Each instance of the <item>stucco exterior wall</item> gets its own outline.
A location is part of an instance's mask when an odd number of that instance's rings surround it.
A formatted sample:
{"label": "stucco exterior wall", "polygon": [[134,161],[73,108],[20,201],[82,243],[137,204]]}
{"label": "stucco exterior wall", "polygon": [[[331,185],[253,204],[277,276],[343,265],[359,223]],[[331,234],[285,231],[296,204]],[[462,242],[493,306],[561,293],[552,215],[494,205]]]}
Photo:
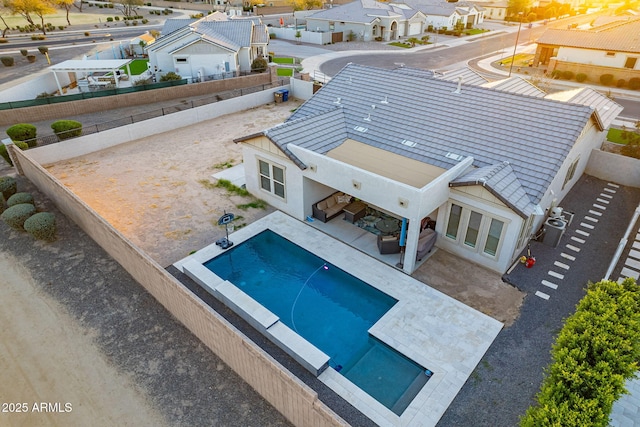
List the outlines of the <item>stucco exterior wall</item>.
{"label": "stucco exterior wall", "polygon": [[626,186],[640,188],[640,160],[612,153],[594,149],[591,153],[585,172],[600,179]]}
{"label": "stucco exterior wall", "polygon": [[621,52],[610,52],[614,55],[607,55],[607,51],[601,51],[590,49],[585,49],[569,47],[559,47],[557,57],[559,61],[615,68],[623,68],[628,57],[632,57],[639,58],[633,69],[640,70],[640,55]]}

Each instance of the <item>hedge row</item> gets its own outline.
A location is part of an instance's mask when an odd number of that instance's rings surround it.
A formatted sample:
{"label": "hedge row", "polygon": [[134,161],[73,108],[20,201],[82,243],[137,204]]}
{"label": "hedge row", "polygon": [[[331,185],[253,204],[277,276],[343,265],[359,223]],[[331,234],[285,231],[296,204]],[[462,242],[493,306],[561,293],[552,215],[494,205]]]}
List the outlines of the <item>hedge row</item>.
{"label": "hedge row", "polygon": [[622,283],[603,281],[589,285],[586,296],[579,302],[576,312],[568,318],[552,349],[552,362],[548,369],[537,399],[538,405],[528,409],[520,424],[524,427],[550,426],[575,427],[607,427],[613,403],[625,393],[625,381],[635,376],[640,358],[640,288],[634,279],[627,279]]}
{"label": "hedge row", "polygon": [[[604,74],[599,77],[600,84],[607,86],[612,86],[614,85],[619,88],[627,87],[633,90],[640,90],[640,78],[635,77],[628,80],[622,79],[616,79],[613,74]],[[585,82],[588,78],[587,74],[583,73],[579,73],[575,74],[574,72],[567,70],[563,71],[559,70],[554,70],[551,74],[551,78],[555,79],[572,80],[574,79],[578,82]]]}
{"label": "hedge row", "polygon": [[26,231],[38,240],[54,241],[56,236],[56,229],[55,216],[47,212],[37,212],[33,196],[29,193],[23,192],[17,193],[17,183],[15,179],[11,177],[0,177],[0,218],[13,229]]}

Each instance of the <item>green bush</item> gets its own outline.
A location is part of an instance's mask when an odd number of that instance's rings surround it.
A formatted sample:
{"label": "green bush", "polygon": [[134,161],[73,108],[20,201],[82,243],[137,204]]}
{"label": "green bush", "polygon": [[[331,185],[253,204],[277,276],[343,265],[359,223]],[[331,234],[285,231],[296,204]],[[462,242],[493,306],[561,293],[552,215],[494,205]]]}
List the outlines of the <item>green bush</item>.
{"label": "green bush", "polygon": [[552,362],[548,369],[537,399],[538,405],[529,408],[520,422],[521,427],[555,426],[572,427],[607,427],[613,403],[625,392],[625,380],[634,377],[640,355],[640,288],[633,279],[626,279],[620,284],[610,281],[603,281],[589,285],[586,296],[579,302],[575,313],[567,319],[552,348]]}
{"label": "green bush", "polygon": [[629,89],[636,90],[640,89],[640,78],[634,77],[629,80],[628,85]]}
{"label": "green bush", "polygon": [[614,78],[615,77],[611,74],[604,74],[600,76],[600,81],[603,85],[608,86],[612,84],[613,84]]}
{"label": "green bush", "polygon": [[47,212],[41,212],[33,215],[26,219],[22,227],[34,237],[39,240],[51,241],[55,240],[56,232],[56,223],[54,214]]}
{"label": "green bush", "polygon": [[106,18],[107,22],[113,22],[113,17],[108,17]]}
{"label": "green bush", "polygon": [[46,36],[42,35],[32,35],[31,38],[31,40],[45,40],[46,38]]}
{"label": "green bush", "polygon": [[575,77],[577,82],[582,82],[586,81],[588,77],[587,74],[583,73],[577,73]]}
{"label": "green bush", "polygon": [[0,177],[0,192],[5,200],[9,199],[13,195],[17,192],[17,181],[12,177]]}
{"label": "green bush", "polygon": [[59,120],[51,124],[51,127],[59,140],[63,140],[80,136],[82,133],[82,123],[72,120]]}
{"label": "green bush", "polygon": [[10,157],[6,147],[3,143],[0,143],[0,155],[9,165],[13,166],[13,164]]}
{"label": "green bush", "polygon": [[24,192],[20,192],[14,194],[7,199],[7,206],[10,207],[19,204],[30,204],[35,205],[34,198],[30,193]]}
{"label": "green bush", "polygon": [[551,74],[551,78],[554,79],[558,79],[562,76],[562,72],[559,70],[553,70]]}
{"label": "green bush", "polygon": [[251,65],[251,71],[260,73],[265,72],[268,66],[267,61],[263,58],[257,58],[255,59],[254,59]]}
{"label": "green bush", "polygon": [[120,17],[119,16],[115,16],[114,19],[115,21],[119,21],[120,19]]}
{"label": "green bush", "polygon": [[616,84],[616,87],[621,88],[625,86],[626,85],[626,81],[623,79],[619,79]]}
{"label": "green bush", "polygon": [[34,205],[30,204],[18,204],[10,207],[5,210],[0,216],[0,218],[12,228],[19,230],[23,230],[24,222],[30,217],[36,213],[36,209]]}
{"label": "green bush", "polygon": [[14,65],[14,58],[9,56],[4,56],[0,57],[0,62],[5,66],[9,67]]}
{"label": "green bush", "polygon": [[12,141],[24,141],[28,143],[29,147],[33,147],[37,144],[36,137],[37,129],[34,125],[25,123],[19,123],[21,124],[16,124],[10,127],[6,130],[7,135],[11,138]]}
{"label": "green bush", "polygon": [[44,55],[49,52],[49,48],[45,46],[40,46],[37,48],[40,53]]}
{"label": "green bush", "polygon": [[20,51],[21,55],[26,57],[28,54],[28,50],[26,49],[20,49]]}

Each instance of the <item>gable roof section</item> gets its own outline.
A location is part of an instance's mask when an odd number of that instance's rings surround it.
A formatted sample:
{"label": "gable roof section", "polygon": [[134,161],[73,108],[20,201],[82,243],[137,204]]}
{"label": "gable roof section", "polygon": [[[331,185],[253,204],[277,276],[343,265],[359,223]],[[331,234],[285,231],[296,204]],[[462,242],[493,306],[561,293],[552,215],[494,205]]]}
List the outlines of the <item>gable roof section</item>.
{"label": "gable roof section", "polygon": [[591,88],[579,88],[572,90],[546,95],[546,99],[552,99],[561,100],[567,102],[589,106],[594,109],[593,117],[600,130],[604,130],[609,127],[624,108],[620,105],[607,97],[604,96]]}
{"label": "gable roof section", "polygon": [[[288,119],[287,123],[315,117],[314,127],[300,133],[300,128],[284,127],[275,134],[270,129],[266,135],[277,144],[291,143],[322,153],[327,151],[318,148],[325,143],[325,132],[340,128],[340,139],[345,134],[349,138],[438,167],[448,169],[454,166],[463,158],[470,156],[474,157],[474,166],[480,168],[507,160],[533,203],[537,204],[555,176],[574,143],[590,119],[593,111],[591,107],[462,84],[460,93],[455,93],[459,84],[432,78],[412,76],[405,73],[351,64],[344,68]],[[343,115],[326,120],[326,109],[341,106]],[[355,128],[366,128],[363,132]],[[410,141],[409,146],[402,141]]]}
{"label": "gable roof section", "polygon": [[524,95],[539,97],[544,97],[547,93],[527,80],[517,76],[512,76],[512,77],[492,82],[486,82],[482,84],[485,87],[507,92],[518,93]]}
{"label": "gable roof section", "polygon": [[252,40],[250,41],[254,44],[269,44],[269,35],[268,30],[266,25],[259,23],[261,24],[256,24],[253,28]]}
{"label": "gable roof section", "polygon": [[161,32],[162,37],[164,37],[193,23],[197,21],[197,19],[167,19],[162,27]]}
{"label": "gable roof section", "polygon": [[200,21],[190,25],[197,33],[201,34],[214,43],[227,44],[232,44],[238,47],[248,47],[251,45],[253,22],[247,21],[234,20],[232,21]]}
{"label": "gable roof section", "polygon": [[476,169],[454,180],[450,183],[450,187],[481,185],[517,213],[524,218],[528,218],[535,210],[535,206],[531,201],[520,181],[514,172],[510,164],[507,161]]}
{"label": "gable roof section", "polygon": [[606,26],[602,29],[596,28],[590,31],[549,29],[538,39],[538,44],[606,51],[610,51],[634,53],[640,53],[640,19],[632,20]]}

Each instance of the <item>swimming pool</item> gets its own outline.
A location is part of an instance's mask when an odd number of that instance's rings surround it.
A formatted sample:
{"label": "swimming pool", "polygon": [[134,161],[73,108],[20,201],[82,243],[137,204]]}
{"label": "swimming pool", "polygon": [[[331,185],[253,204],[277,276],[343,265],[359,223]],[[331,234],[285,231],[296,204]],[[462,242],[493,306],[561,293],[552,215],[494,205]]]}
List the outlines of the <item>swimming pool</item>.
{"label": "swimming pool", "polygon": [[235,284],[241,290],[279,317],[281,321],[330,357],[330,366],[399,416],[429,379],[424,368],[370,335],[367,330],[398,302],[393,298],[296,245],[272,231],[266,230],[205,263],[207,268],[223,279]]}

